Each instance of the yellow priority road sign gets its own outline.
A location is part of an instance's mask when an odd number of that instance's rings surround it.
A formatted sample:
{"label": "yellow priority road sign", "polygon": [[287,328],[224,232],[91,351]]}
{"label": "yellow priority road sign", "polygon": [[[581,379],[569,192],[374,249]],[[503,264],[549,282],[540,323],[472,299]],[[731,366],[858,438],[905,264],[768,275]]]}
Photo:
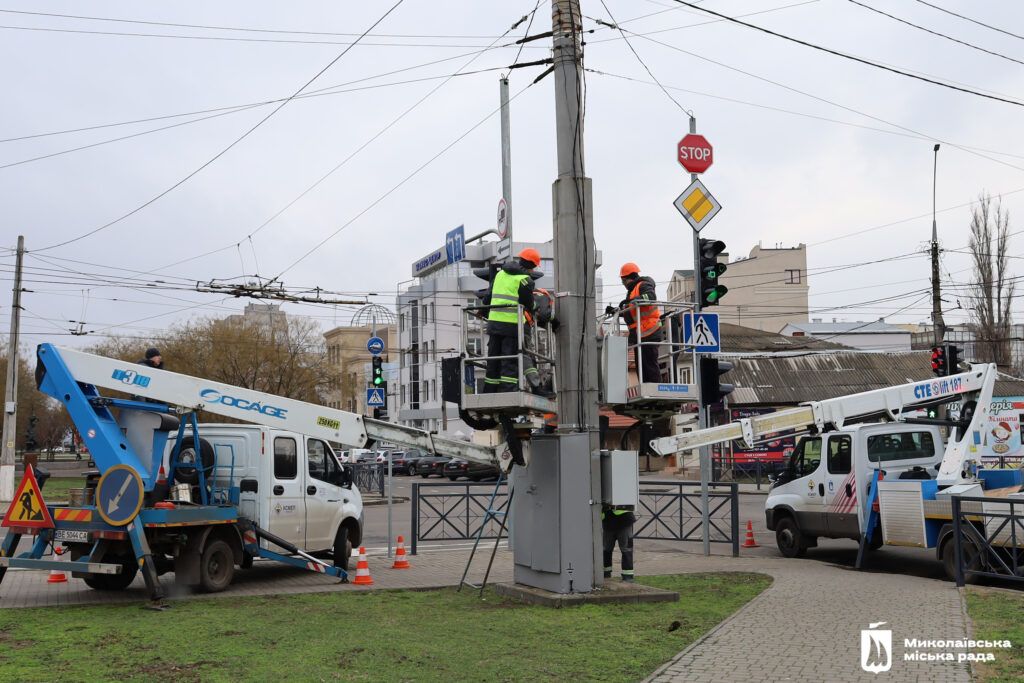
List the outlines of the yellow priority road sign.
{"label": "yellow priority road sign", "polygon": [[673,204],[697,233],[718,213],[722,207],[719,202],[712,196],[704,185],[698,180],[694,180],[673,203]]}
{"label": "yellow priority road sign", "polygon": [[22,481],[15,493],[14,498],[3,519],[0,523],[0,527],[9,527],[14,526],[44,528],[53,528],[55,525],[44,502],[31,465],[27,465]]}

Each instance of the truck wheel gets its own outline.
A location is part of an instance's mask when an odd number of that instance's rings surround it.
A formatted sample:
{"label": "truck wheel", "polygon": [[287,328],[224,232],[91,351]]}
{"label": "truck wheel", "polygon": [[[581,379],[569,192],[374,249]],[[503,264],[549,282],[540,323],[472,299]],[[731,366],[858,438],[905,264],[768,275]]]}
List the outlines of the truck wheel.
{"label": "truck wheel", "polygon": [[[956,581],[956,564],[954,550],[954,543],[952,537],[949,537],[945,543],[942,550],[942,558],[944,570],[947,577],[952,581]],[[962,544],[964,559],[964,564],[965,568],[969,567],[974,558],[977,554],[977,549],[973,542],[967,541]],[[973,585],[979,582],[981,577],[970,574],[965,574],[964,579],[966,585]]]}
{"label": "truck wheel", "polygon": [[120,554],[111,556],[105,556],[102,563],[121,564],[121,574],[94,574],[88,575],[83,579],[87,586],[95,590],[118,591],[127,588],[134,580],[138,572],[138,565],[134,556],[129,554]]}
{"label": "truck wheel", "polygon": [[204,475],[208,483],[212,477],[215,458],[213,446],[205,439],[199,438],[199,457],[196,456],[193,437],[185,437],[182,442],[178,458],[178,465],[175,469],[174,480],[179,483],[195,485],[199,483],[199,474],[194,464],[200,459]]}
{"label": "truck wheel", "polygon": [[802,557],[805,553],[807,548],[806,539],[797,526],[795,520],[790,517],[784,517],[777,522],[776,535],[777,546],[784,557],[791,558]]}
{"label": "truck wheel", "polygon": [[338,527],[333,547],[334,563],[335,568],[340,568],[347,572],[349,571],[349,558],[351,557],[352,547],[348,537],[348,528],[343,524]]}
{"label": "truck wheel", "polygon": [[215,539],[206,544],[200,562],[200,586],[207,592],[220,592],[227,588],[232,581],[234,572],[234,557],[230,547],[226,542],[220,539]]}

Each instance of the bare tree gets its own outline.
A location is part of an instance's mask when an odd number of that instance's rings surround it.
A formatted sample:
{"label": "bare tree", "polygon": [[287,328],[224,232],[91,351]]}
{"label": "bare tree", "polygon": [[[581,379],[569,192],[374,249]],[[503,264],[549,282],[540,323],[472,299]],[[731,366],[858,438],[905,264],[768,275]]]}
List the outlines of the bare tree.
{"label": "bare tree", "polygon": [[970,286],[972,304],[970,312],[972,328],[976,342],[976,352],[977,360],[996,363],[1000,366],[1007,367],[1011,365],[1010,343],[1011,329],[1011,305],[1015,290],[1015,283],[1008,271],[1009,213],[1001,206],[1001,198],[997,198],[994,203],[991,196],[983,191],[972,212],[969,246],[974,268],[974,277]]}
{"label": "bare tree", "polygon": [[303,318],[288,318],[286,324],[264,325],[236,317],[229,319],[204,318],[176,325],[149,343],[112,339],[90,348],[93,353],[133,361],[143,358],[146,346],[157,346],[162,353],[167,370],[314,403],[322,403],[329,378],[329,367],[322,333],[316,322]]}

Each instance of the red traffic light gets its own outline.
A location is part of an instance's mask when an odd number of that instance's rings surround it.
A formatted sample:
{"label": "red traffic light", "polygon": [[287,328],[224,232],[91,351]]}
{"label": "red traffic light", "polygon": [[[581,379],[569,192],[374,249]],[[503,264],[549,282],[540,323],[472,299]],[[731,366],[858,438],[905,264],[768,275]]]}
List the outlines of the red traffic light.
{"label": "red traffic light", "polygon": [[933,347],[931,355],[931,369],[936,376],[947,376],[947,361],[945,349],[942,347]]}

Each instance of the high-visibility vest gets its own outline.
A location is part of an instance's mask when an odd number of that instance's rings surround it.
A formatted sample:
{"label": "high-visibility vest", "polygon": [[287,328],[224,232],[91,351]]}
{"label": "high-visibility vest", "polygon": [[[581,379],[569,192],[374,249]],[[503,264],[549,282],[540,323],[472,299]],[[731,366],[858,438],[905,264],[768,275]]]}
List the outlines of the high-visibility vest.
{"label": "high-visibility vest", "polygon": [[[661,312],[657,305],[639,305],[639,311],[640,317],[639,321],[640,327],[640,336],[645,337],[661,328]],[[642,282],[637,282],[629,296],[629,302],[632,303],[634,299],[639,296],[640,288]],[[633,313],[633,319],[628,325],[629,329],[635,331],[638,322],[635,316],[636,307],[631,306],[627,310]]]}
{"label": "high-visibility vest", "polygon": [[489,321],[501,322],[514,324],[518,322],[519,291],[522,283],[530,279],[530,274],[511,274],[501,269],[495,276],[490,295],[491,307],[488,316]]}

